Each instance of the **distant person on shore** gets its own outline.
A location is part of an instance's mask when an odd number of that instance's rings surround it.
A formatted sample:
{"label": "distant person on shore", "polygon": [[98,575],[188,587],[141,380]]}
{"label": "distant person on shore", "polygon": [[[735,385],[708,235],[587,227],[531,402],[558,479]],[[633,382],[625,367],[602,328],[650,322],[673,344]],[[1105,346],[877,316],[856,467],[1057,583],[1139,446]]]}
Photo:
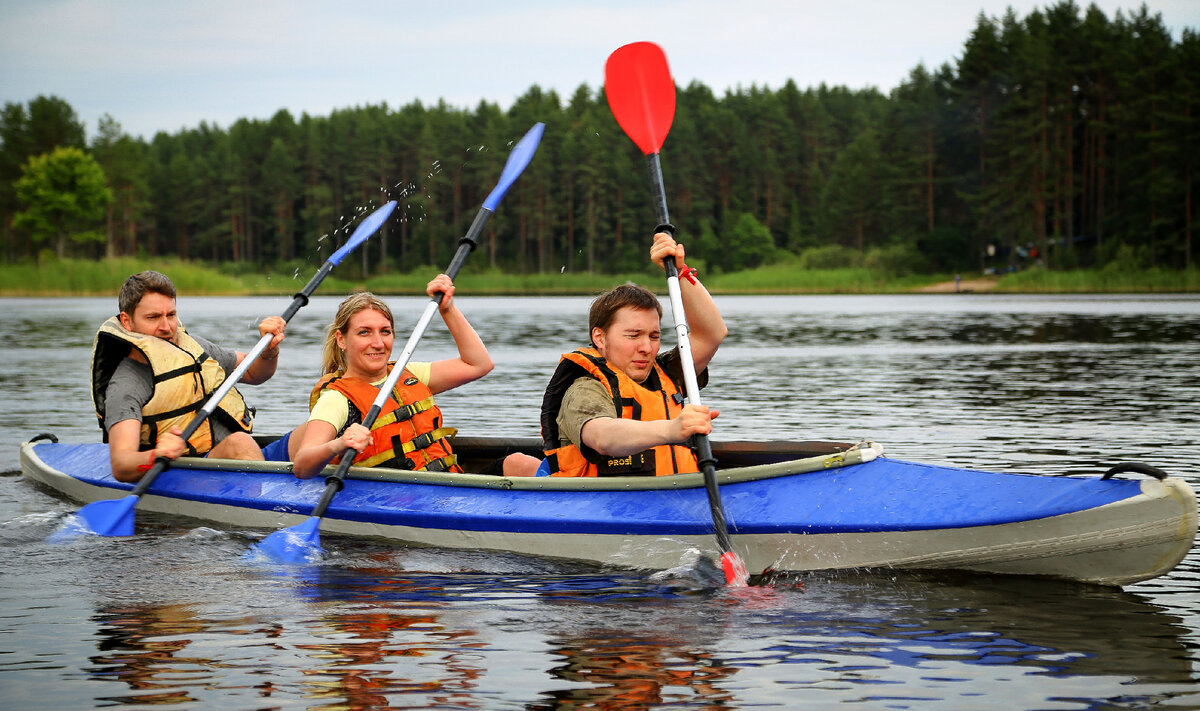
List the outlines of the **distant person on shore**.
{"label": "distant person on shore", "polygon": [[[390,360],[395,334],[395,321],[387,303],[370,293],[356,293],[343,301],[327,331],[321,378],[312,391],[308,421],[266,448],[268,459],[283,459],[283,452],[289,452],[295,476],[306,479],[317,474],[336,457],[353,450],[356,466],[382,466],[411,470],[462,472],[449,439],[456,431],[446,426],[433,396],[485,376],[494,367],[485,345],[454,302],[454,285],[444,273],[428,283],[426,292],[431,298],[443,294],[438,310],[458,349],[458,357],[435,362],[409,362],[370,430],[361,423],[394,366]],[[533,476],[541,460],[522,453],[512,453],[491,463],[482,473],[509,476]]]}
{"label": "distant person on shore", "polygon": [[[183,430],[217,388],[247,355],[243,352],[228,350],[184,330],[176,310],[176,289],[170,279],[157,271],[144,271],[127,278],[118,295],[119,314],[102,323],[93,343],[91,366],[92,395],[96,413],[110,449],[112,476],[122,482],[138,481],[160,456],[172,461],[185,454],[244,460],[263,460],[263,454],[251,436],[252,414],[238,390],[233,387],[187,442],[182,439]],[[262,320],[258,333],[274,336],[255,363],[247,370],[241,382],[252,385],[263,383],[275,374],[280,343],[284,339],[285,321],[276,315]]]}
{"label": "distant person on shore", "polygon": [[[665,475],[699,471],[697,460],[686,442],[693,434],[709,434],[718,412],[704,406],[684,405],[683,363],[678,347],[659,354],[662,307],[656,295],[643,287],[626,283],[595,298],[589,312],[590,347],[564,354],[547,388],[541,410],[541,426],[547,465],[551,476]],[[681,295],[688,323],[690,345],[700,386],[707,382],[707,366],[727,334],[727,328],[710,294],[683,263],[686,250],[667,232],[656,233],[650,252],[651,261],[663,268],[663,258],[675,258],[680,268]]]}

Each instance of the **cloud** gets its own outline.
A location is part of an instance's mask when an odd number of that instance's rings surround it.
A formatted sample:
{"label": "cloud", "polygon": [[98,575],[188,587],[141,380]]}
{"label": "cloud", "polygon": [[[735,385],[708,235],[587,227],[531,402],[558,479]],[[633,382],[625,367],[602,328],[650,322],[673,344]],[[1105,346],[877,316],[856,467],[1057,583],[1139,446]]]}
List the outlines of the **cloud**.
{"label": "cloud", "polygon": [[[678,83],[702,82],[717,92],[754,85],[778,88],[791,78],[801,87],[823,84],[891,90],[921,61],[931,70],[958,55],[979,14],[979,6],[930,0],[891,2],[784,0],[670,0],[666,2],[567,0],[499,3],[468,0],[441,3],[214,0],[192,3],[152,0],[0,0],[0,100],[25,102],[39,94],[57,94],[73,105],[92,130],[99,116],[109,112],[131,133],[148,137],[158,130],[175,131],[206,120],[225,126],[240,117],[267,118],[281,108],[323,116],[336,108],[385,102],[394,107],[418,100],[429,105],[443,99],[453,106],[474,107],[483,99],[505,107],[535,84],[568,98],[580,84],[599,88],[607,55],[623,43],[647,39],[663,45]],[[1164,0],[1155,6],[1178,37],[1180,27],[1200,23],[1200,1]],[[1007,0],[979,0],[990,16],[1001,15],[1010,4],[1022,16],[1044,3]],[[1100,6],[1111,18],[1120,4],[1101,0]]]}

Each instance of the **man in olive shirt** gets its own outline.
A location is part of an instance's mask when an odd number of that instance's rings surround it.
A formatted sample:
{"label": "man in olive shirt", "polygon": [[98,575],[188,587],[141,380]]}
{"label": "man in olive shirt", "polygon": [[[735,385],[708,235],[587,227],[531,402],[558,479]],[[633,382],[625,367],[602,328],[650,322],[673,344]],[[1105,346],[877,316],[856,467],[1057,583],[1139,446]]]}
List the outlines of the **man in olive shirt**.
{"label": "man in olive shirt", "polygon": [[[624,284],[598,297],[590,309],[589,328],[593,348],[566,354],[547,390],[542,412],[543,438],[552,473],[561,476],[591,476],[611,474],[666,474],[696,470],[694,458],[681,444],[694,434],[709,434],[718,412],[703,406],[682,405],[682,365],[678,349],[659,355],[662,309],[655,295],[642,287]],[[691,348],[700,383],[706,380],[705,369],[728,331],[709,292],[683,268],[680,290],[688,323]],[[683,263],[684,249],[667,232],[656,233],[650,253],[652,260],[661,267],[666,256]],[[631,402],[618,413],[614,397]]]}

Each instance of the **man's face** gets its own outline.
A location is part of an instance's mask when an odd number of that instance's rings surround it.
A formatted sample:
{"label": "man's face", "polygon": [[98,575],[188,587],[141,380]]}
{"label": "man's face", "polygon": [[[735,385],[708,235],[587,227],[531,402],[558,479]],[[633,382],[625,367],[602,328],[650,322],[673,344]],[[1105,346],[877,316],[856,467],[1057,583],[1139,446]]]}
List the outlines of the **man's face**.
{"label": "man's face", "polygon": [[612,366],[622,371],[636,383],[643,383],[652,371],[655,358],[659,352],[661,334],[659,316],[656,311],[639,309],[627,306],[620,309],[607,329],[593,328],[592,339],[598,350]]}
{"label": "man's face", "polygon": [[137,333],[154,336],[169,341],[174,341],[178,331],[178,320],[175,299],[156,292],[147,292],[135,307],[132,315],[122,312],[119,316],[121,323],[127,330]]}

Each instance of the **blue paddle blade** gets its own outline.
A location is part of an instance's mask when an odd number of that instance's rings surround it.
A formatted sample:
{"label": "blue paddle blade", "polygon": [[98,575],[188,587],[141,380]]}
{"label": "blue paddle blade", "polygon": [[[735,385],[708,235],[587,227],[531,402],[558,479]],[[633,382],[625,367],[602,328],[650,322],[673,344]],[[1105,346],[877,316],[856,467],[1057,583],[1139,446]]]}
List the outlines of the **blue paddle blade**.
{"label": "blue paddle blade", "polygon": [[397,202],[393,200],[386,203],[361,221],[347,242],[327,260],[335,266],[351,252],[378,230],[390,215],[396,206]]}
{"label": "blue paddle blade", "polygon": [[123,536],[131,536],[134,532],[134,512],[139,496],[130,495],[120,499],[99,501],[85,505],[73,516],[69,518],[59,530],[51,536],[54,541],[59,542],[78,535]]}
{"label": "blue paddle blade", "polygon": [[320,517],[311,517],[300,524],[274,532],[250,548],[245,557],[253,559],[261,556],[273,562],[289,564],[301,564],[319,561],[324,555],[319,536]]}
{"label": "blue paddle blade", "polygon": [[527,166],[536,152],[545,128],[544,123],[538,122],[528,131],[512,150],[497,184],[485,200],[482,206],[490,211],[494,212],[507,191]]}

